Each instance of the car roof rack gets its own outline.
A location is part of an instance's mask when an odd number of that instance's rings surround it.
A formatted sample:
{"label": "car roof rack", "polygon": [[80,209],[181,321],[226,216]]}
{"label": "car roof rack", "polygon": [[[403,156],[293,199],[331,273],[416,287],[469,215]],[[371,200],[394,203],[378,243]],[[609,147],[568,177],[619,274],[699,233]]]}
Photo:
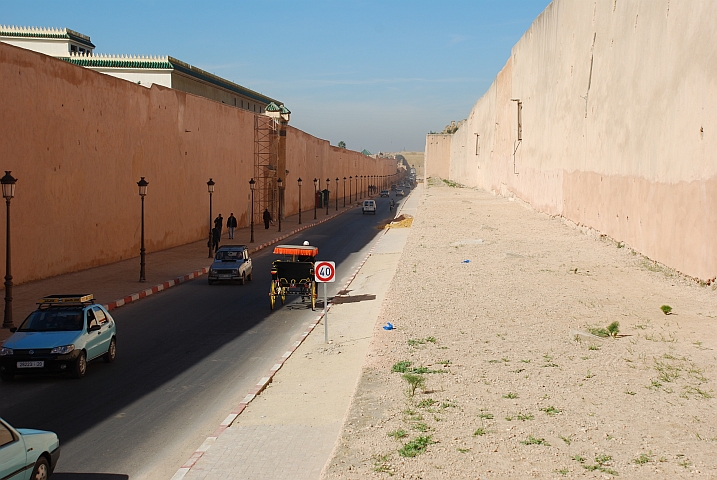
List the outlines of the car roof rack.
{"label": "car roof rack", "polygon": [[50,306],[59,305],[82,305],[93,304],[95,303],[93,294],[57,294],[55,295],[49,295],[41,298],[37,303],[40,305]]}

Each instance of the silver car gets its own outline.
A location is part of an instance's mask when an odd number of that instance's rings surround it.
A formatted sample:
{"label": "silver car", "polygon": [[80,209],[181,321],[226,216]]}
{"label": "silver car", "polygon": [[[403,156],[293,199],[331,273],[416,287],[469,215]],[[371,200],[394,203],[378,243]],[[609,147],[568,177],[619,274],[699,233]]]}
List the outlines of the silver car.
{"label": "silver car", "polygon": [[244,245],[226,245],[219,248],[216,253],[208,275],[208,284],[212,284],[218,281],[238,281],[243,285],[247,280],[251,281],[253,269],[248,247]]}

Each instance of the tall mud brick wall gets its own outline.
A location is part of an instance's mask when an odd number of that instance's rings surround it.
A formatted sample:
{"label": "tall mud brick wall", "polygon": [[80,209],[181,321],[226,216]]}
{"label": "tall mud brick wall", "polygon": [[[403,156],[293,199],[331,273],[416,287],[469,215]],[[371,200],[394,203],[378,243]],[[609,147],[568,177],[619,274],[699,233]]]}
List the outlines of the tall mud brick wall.
{"label": "tall mud brick wall", "polygon": [[442,141],[434,136],[427,137],[426,163],[448,171],[449,178],[463,184],[522,198],[540,212],[563,216],[579,224],[591,227],[678,271],[705,281],[717,277],[717,88],[717,2],[710,0],[640,2],[627,0],[592,1],[553,0],[514,47],[510,58],[487,92],[472,108],[464,125],[444,143],[450,143],[449,152],[428,143]]}

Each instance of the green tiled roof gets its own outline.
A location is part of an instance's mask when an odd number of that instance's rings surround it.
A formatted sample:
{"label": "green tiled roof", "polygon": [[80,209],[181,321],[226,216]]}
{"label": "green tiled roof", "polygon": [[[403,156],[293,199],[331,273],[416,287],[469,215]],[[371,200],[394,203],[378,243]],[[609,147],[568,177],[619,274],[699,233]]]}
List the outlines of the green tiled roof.
{"label": "green tiled roof", "polygon": [[361,153],[366,156],[368,156],[373,155],[368,150],[364,149],[363,149]]}
{"label": "green tiled roof", "polygon": [[173,69],[173,65],[168,61],[161,61],[163,60],[154,61],[126,59],[114,59],[98,58],[90,56],[85,57],[81,56],[75,56],[71,57],[59,57],[63,60],[76,65],[84,67],[113,68],[129,68],[152,69]]}
{"label": "green tiled roof", "polygon": [[265,111],[268,112],[276,112],[281,111],[281,108],[273,102],[271,102],[266,106]]}
{"label": "green tiled roof", "polygon": [[39,38],[62,39],[70,39],[94,49],[95,45],[91,43],[89,36],[80,33],[66,28],[61,29],[53,28],[21,27],[13,27],[0,25],[0,36],[24,38]]}

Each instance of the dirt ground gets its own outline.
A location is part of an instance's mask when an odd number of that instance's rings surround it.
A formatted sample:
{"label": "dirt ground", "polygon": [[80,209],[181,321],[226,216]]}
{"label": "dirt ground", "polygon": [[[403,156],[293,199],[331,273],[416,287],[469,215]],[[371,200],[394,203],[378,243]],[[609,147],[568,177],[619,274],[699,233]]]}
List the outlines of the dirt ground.
{"label": "dirt ground", "polygon": [[[646,259],[623,244],[557,218],[539,214],[517,200],[493,195],[482,190],[453,187],[432,178],[412,226],[398,269],[385,300],[359,383],[334,454],[323,474],[325,479],[402,478],[615,478],[717,478],[716,362],[717,358],[717,292],[713,286],[702,285]],[[589,332],[619,321],[617,337],[598,337]],[[409,394],[409,380],[417,384],[414,395]],[[669,316],[660,309],[663,305],[673,308]],[[396,329],[382,329],[390,321]]]}

